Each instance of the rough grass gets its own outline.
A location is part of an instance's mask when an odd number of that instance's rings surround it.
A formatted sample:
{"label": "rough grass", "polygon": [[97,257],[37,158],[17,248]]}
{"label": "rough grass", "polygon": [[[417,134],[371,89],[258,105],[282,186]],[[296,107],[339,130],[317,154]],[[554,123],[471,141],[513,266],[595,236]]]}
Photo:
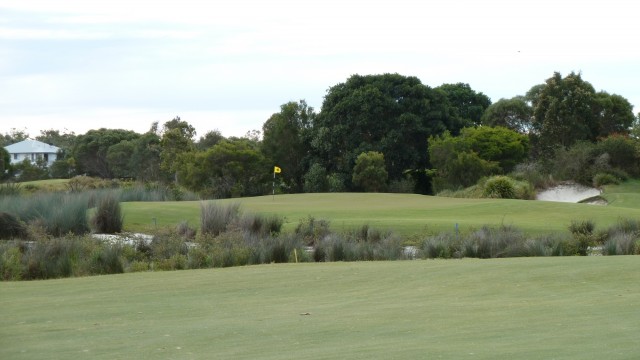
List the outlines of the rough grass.
{"label": "rough grass", "polygon": [[2,323],[0,359],[146,359],[171,358],[194,359],[317,359],[426,358],[462,359],[632,359],[640,352],[637,331],[640,315],[635,306],[640,300],[636,257],[566,257],[481,260],[452,260],[268,265],[209,270],[130,274],[43,281],[0,283],[0,304]]}
{"label": "rough grass", "polygon": [[[311,217],[329,220],[333,230],[352,230],[367,224],[382,231],[391,230],[404,235],[446,232],[453,232],[457,223],[461,232],[472,231],[487,225],[505,225],[514,226],[527,233],[544,234],[557,232],[568,233],[567,227],[575,220],[595,220],[597,228],[605,228],[614,224],[621,218],[640,218],[640,208],[610,206],[502,199],[468,199],[402,194],[331,193],[327,194],[307,194],[268,196],[225,200],[220,202],[239,202],[244,210],[256,213],[277,214],[285,219],[283,231],[292,231],[301,219]],[[149,231],[154,225],[154,219],[158,226],[175,226],[184,220],[194,224],[199,224],[200,202],[167,202],[157,203],[141,202],[121,204],[127,215],[125,222],[125,230],[136,231]]]}

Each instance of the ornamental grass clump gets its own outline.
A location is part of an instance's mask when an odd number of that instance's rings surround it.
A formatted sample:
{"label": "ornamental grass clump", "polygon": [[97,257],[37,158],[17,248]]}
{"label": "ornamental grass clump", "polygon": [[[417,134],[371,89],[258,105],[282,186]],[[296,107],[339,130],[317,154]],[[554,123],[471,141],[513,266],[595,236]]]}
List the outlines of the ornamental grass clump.
{"label": "ornamental grass clump", "polygon": [[24,223],[23,223],[13,215],[9,213],[5,212],[0,212],[0,240],[23,239],[27,238],[27,229]]}
{"label": "ornamental grass clump", "polygon": [[110,193],[102,197],[97,202],[96,211],[92,219],[92,221],[95,231],[99,233],[110,234],[118,233],[122,231],[124,219],[122,213],[120,203],[114,194]]}
{"label": "ornamental grass clump", "polygon": [[201,222],[200,230],[202,235],[209,235],[216,236],[226,231],[231,223],[236,223],[240,215],[240,204],[238,203],[221,204],[214,202],[201,202]]}
{"label": "ornamental grass clump", "polygon": [[617,233],[606,240],[602,247],[603,255],[634,255],[638,253],[638,243],[640,239],[635,234],[631,233]]}

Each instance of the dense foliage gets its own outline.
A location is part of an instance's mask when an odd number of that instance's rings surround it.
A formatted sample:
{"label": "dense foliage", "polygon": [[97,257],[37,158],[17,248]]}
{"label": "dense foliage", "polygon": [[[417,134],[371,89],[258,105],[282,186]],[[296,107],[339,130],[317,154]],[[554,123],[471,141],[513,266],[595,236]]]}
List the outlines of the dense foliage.
{"label": "dense foliage", "polygon": [[[86,134],[62,133],[55,129],[41,131],[35,139],[60,147],[56,161],[50,166],[41,161],[12,164],[7,152],[0,148],[0,181],[7,182],[90,175],[108,179],[131,179],[146,183],[172,184],[173,188],[197,192],[203,198],[220,198],[269,194],[274,188],[277,193],[366,191],[431,193],[467,187],[490,175],[508,175],[538,187],[565,180],[600,185],[640,176],[639,147],[640,119],[633,114],[631,104],[622,96],[597,90],[578,73],[565,76],[555,73],[543,83],[533,86],[527,93],[492,103],[488,97],[465,83],[445,84],[432,88],[422,83],[418,78],[396,74],[354,75],[328,89],[320,111],[316,111],[303,100],[287,102],[264,122],[261,134],[255,130],[240,138],[226,138],[217,130],[210,130],[196,140],[196,129],[178,116],[162,124],[154,123],[145,134],[119,129],[90,130]],[[0,137],[0,145],[6,146],[30,137],[24,131],[13,129]],[[374,172],[360,155],[378,153]],[[283,170],[274,178],[271,171],[275,165]]]}

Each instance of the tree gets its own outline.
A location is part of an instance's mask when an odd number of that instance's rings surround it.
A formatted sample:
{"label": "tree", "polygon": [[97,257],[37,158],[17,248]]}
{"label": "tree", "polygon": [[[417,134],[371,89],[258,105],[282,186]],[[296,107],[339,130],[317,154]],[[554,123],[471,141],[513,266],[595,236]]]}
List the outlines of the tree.
{"label": "tree", "polygon": [[532,109],[524,97],[519,96],[509,99],[501,99],[489,106],[485,111],[480,121],[482,125],[494,127],[499,126],[505,127],[523,134],[527,134],[530,130],[532,126],[531,119],[532,113]]}
{"label": "tree", "polygon": [[38,158],[33,164],[29,159],[25,159],[21,162],[16,164],[13,166],[18,176],[18,181],[22,182],[49,179],[49,172],[47,166],[47,161],[42,158]]}
{"label": "tree", "polygon": [[175,175],[175,181],[178,182],[177,173],[179,164],[178,159],[182,153],[189,152],[194,150],[194,144],[193,139],[196,134],[195,128],[186,122],[181,120],[179,116],[164,124],[161,142],[161,151],[160,155],[161,161],[161,169],[167,172]]}
{"label": "tree", "polygon": [[267,163],[262,155],[255,147],[250,139],[225,139],[204,152],[195,151],[182,153],[179,160],[178,173],[182,184],[194,191],[198,191],[206,196],[221,198],[263,195],[269,180],[270,171],[272,167]]}
{"label": "tree", "polygon": [[4,147],[0,147],[0,181],[5,180],[11,177],[13,173],[13,168],[11,164],[11,158],[9,153]]}
{"label": "tree", "polygon": [[606,137],[612,134],[628,134],[634,122],[635,118],[633,111],[633,107],[626,98],[615,94],[611,94],[601,91],[596,94],[595,99],[595,111],[599,117],[597,133],[597,137]]}
{"label": "tree", "polygon": [[10,132],[0,136],[0,146],[4,147],[27,139],[29,138],[29,134],[24,130],[20,130],[13,127]]}
{"label": "tree", "polygon": [[136,140],[124,140],[109,147],[107,151],[107,162],[112,175],[117,178],[133,178],[136,165],[130,162],[134,149]]}
{"label": "tree", "polygon": [[132,131],[119,129],[108,129],[102,128],[98,130],[89,130],[86,134],[77,136],[71,155],[76,163],[78,173],[81,174],[85,173],[90,176],[96,176],[104,178],[113,178],[114,175],[108,161],[107,156],[110,147],[124,141],[137,139],[140,135]]}
{"label": "tree", "polygon": [[133,141],[133,150],[128,163],[134,177],[140,181],[159,181],[167,178],[166,174],[160,170],[161,157],[160,156],[161,152],[160,137],[154,131],[149,131],[141,136],[141,137]]}
{"label": "tree", "polygon": [[261,147],[263,154],[274,164],[286,170],[280,175],[288,187],[294,192],[302,192],[304,187],[304,177],[309,156],[310,148],[309,136],[310,130],[316,116],[312,107],[308,106],[304,99],[297,102],[291,102],[281,105],[281,111],[273,114],[263,125],[263,138]]}
{"label": "tree", "polygon": [[477,153],[479,157],[485,160],[497,163],[502,173],[508,173],[518,164],[527,158],[529,149],[529,140],[527,136],[503,127],[497,127],[481,126],[483,127],[464,128],[459,136],[459,141],[466,143],[463,147]]}
{"label": "tree", "polygon": [[354,184],[366,192],[380,192],[386,190],[388,174],[385,168],[385,163],[384,156],[382,153],[370,151],[371,152],[361,153],[357,158],[353,171],[352,180]]}
{"label": "tree", "polygon": [[309,193],[317,193],[326,192],[328,188],[328,182],[326,170],[320,163],[314,162],[309,168],[307,172],[304,176],[304,192]]}
{"label": "tree", "polygon": [[448,101],[453,110],[453,116],[460,118],[459,122],[466,126],[477,125],[481,123],[481,118],[484,112],[491,104],[490,98],[481,92],[474,91],[468,84],[462,83],[458,83],[454,84],[444,84],[436,88],[436,90],[441,90],[446,93]]}
{"label": "tree", "polygon": [[[314,122],[311,139],[312,155],[330,174],[334,173],[351,181],[352,170],[358,155],[368,151],[377,151],[385,154],[386,167],[390,180],[403,179],[407,170],[421,170],[413,172],[418,192],[426,193],[430,191],[428,180],[422,170],[429,168],[426,139],[431,135],[440,134],[448,129],[456,134],[462,127],[449,114],[447,95],[444,91],[431,89],[415,77],[407,77],[396,74],[383,74],[366,76],[354,75],[344,83],[337,84],[329,89],[322,106],[322,110]],[[352,184],[348,180],[347,189],[352,189]]]}
{"label": "tree", "polygon": [[583,80],[580,74],[572,73],[563,78],[557,71],[542,87],[536,87],[527,94],[532,99],[533,113],[532,139],[538,154],[548,154],[557,146],[568,148],[576,142],[581,140],[594,142],[600,137],[605,137],[613,133],[628,133],[633,123],[633,115],[631,105],[625,99],[618,95],[609,95],[603,92],[597,94],[591,84]]}
{"label": "tree", "polygon": [[481,177],[496,174],[503,174],[512,170],[515,166],[527,157],[528,149],[528,137],[511,130],[501,127],[489,127],[484,126],[475,128],[466,128],[462,130],[460,135],[455,137],[448,133],[429,139],[429,154],[435,171],[434,186],[435,190],[456,189],[462,187],[467,187],[476,183]]}
{"label": "tree", "polygon": [[209,131],[203,136],[201,136],[196,144],[196,148],[201,151],[206,150],[212,147],[221,141],[225,139],[219,130],[215,129],[217,130]]}
{"label": "tree", "polygon": [[66,151],[71,150],[74,144],[76,137],[75,132],[65,133],[61,134],[59,130],[49,129],[51,130],[41,130],[40,135],[35,138],[37,140],[57,147],[62,149]]}

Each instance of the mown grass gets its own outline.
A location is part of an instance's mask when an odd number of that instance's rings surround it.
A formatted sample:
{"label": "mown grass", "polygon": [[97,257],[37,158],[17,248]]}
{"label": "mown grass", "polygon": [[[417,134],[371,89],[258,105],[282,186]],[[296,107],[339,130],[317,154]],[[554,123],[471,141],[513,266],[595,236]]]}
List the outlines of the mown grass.
{"label": "mown grass", "polygon": [[156,359],[171,358],[194,359],[333,359],[410,358],[481,359],[632,359],[640,352],[636,331],[640,316],[635,306],[640,300],[637,284],[640,280],[636,257],[566,257],[482,260],[450,260],[268,265],[209,270],[130,274],[44,281],[0,283],[0,304],[3,334],[0,338],[0,359]]}
{"label": "mown grass", "polygon": [[609,185],[605,186],[605,191],[602,196],[609,202],[609,206],[636,209],[640,209],[640,180],[630,180],[618,185]]}
{"label": "mown grass", "polygon": [[[381,230],[391,230],[403,235],[448,232],[454,231],[457,223],[459,231],[470,231],[486,225],[506,225],[515,226],[528,233],[543,234],[558,232],[565,233],[573,220],[593,220],[598,228],[605,228],[614,224],[621,218],[640,218],[640,208],[548,202],[498,199],[475,199],[451,198],[405,194],[332,193],[328,194],[304,194],[269,196],[223,200],[219,201],[240,203],[243,209],[254,213],[277,214],[285,218],[284,231],[290,231],[303,219],[311,217],[329,220],[333,229],[340,230],[354,229],[366,224]],[[132,231],[149,231],[156,224],[160,226],[175,226],[184,220],[197,225],[199,218],[200,202],[122,203],[125,216],[125,229]]]}

